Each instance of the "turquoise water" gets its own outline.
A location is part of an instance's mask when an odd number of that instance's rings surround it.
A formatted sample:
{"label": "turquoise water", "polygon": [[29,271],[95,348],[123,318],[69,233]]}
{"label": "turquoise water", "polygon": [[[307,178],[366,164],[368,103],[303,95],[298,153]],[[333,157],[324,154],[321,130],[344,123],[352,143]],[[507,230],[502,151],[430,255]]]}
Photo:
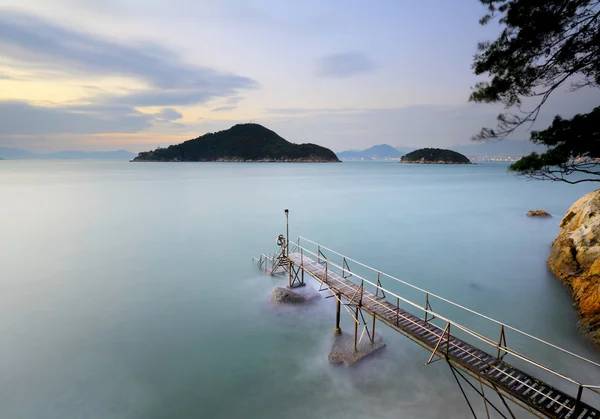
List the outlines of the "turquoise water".
{"label": "turquoise water", "polygon": [[[394,275],[595,360],[600,356],[577,334],[577,316],[569,294],[545,267],[550,244],[559,231],[558,223],[568,206],[594,186],[527,181],[507,173],[505,165],[425,166],[388,163],[298,164],[204,164],[97,162],[2,161],[0,165],[0,418],[348,418],[352,417],[395,418],[467,417],[470,412],[443,361],[424,367],[429,353],[383,326],[377,326],[388,346],[381,354],[354,368],[335,368],[327,363],[335,317],[333,299],[322,299],[308,307],[272,307],[268,293],[284,280],[263,275],[251,261],[261,253],[276,251],[276,235],[285,232],[284,208],[290,208],[290,236],[303,235]],[[588,382],[600,383],[598,371],[558,357],[553,352],[514,338],[517,349],[532,351],[554,367]],[[530,219],[524,213],[541,207],[554,215],[552,219]],[[343,315],[343,328],[350,331],[349,315]],[[471,321],[462,313],[452,313],[461,321]],[[483,404],[475,398],[476,411],[483,412]],[[487,332],[487,324],[473,324]]]}

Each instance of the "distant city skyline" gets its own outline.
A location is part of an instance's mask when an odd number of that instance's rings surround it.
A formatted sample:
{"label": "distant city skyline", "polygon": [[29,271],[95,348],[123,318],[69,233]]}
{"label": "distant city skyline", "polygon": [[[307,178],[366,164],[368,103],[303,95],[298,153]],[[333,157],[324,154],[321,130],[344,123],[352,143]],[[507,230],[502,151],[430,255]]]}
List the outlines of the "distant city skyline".
{"label": "distant city skyline", "polygon": [[[486,10],[477,0],[402,2],[387,0],[371,3],[352,0],[342,3],[314,1],[297,2],[225,0],[195,1],[126,0],[122,1],[60,0],[0,0],[0,123],[0,146],[39,151],[124,149],[136,152],[177,143],[244,122],[258,122],[290,141],[318,143],[335,151],[364,148],[384,143],[399,147],[450,147],[467,144],[481,126],[491,126],[502,109],[498,106],[467,103],[470,87],[480,80],[471,73],[471,62],[478,41],[494,39],[500,29],[496,23],[482,28],[477,22]],[[544,128],[557,113],[567,117],[590,109],[598,92],[584,89],[574,93],[559,92],[551,97],[534,128]],[[524,129],[513,136],[518,140],[529,137]]]}

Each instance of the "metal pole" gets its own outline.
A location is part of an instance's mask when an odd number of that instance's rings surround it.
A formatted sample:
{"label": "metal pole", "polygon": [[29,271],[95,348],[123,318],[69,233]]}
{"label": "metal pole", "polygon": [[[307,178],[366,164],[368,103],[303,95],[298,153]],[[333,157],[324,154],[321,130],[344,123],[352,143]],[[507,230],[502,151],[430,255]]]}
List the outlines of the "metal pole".
{"label": "metal pole", "polygon": [[[428,310],[429,308],[429,300],[428,302],[429,293],[426,293],[426,300],[425,309]],[[429,312],[425,311],[425,318],[424,320],[426,324],[428,321],[428,313]]]}
{"label": "metal pole", "polygon": [[355,315],[354,332],[354,348],[355,352],[359,350],[357,348],[358,328],[358,314],[359,308],[357,304],[355,311]]}
{"label": "metal pole", "polygon": [[372,316],[373,317],[372,322],[372,337],[371,342],[374,343],[375,336],[375,332],[376,316],[374,313]]}
{"label": "metal pole", "polygon": [[289,210],[287,209],[285,209],[286,223],[286,251],[285,256],[289,256]]}
{"label": "metal pole", "polygon": [[500,359],[500,355],[501,351],[502,343],[504,335],[504,325],[501,325],[500,337],[499,339],[498,346],[497,359]]}
{"label": "metal pole", "polygon": [[449,363],[448,364],[455,379],[465,399],[474,418],[477,419],[477,417],[466,394],[464,391],[460,382],[454,371],[454,367]]}
{"label": "metal pole", "polygon": [[578,391],[576,403],[573,410],[574,416],[573,414],[574,418],[579,412],[581,408],[581,401],[583,389],[583,386],[580,385]]}
{"label": "metal pole", "polygon": [[336,326],[334,330],[335,335],[336,334],[341,334],[342,332],[340,326],[340,322],[341,302],[341,295],[337,293],[337,299],[336,297],[337,302],[336,307]]}

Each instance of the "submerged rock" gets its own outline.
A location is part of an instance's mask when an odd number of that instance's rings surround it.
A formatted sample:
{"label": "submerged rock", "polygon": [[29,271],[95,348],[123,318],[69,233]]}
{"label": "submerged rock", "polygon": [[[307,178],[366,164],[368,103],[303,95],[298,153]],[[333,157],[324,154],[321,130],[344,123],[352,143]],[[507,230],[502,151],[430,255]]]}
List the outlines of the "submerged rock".
{"label": "submerged rock", "polygon": [[373,342],[365,335],[362,340],[358,343],[356,352],[354,349],[354,338],[353,334],[342,334],[335,334],[331,351],[328,357],[329,362],[333,364],[343,364],[346,366],[350,366],[373,354],[375,354],[386,346],[381,336],[375,333]]}
{"label": "submerged rock", "polygon": [[560,224],[562,230],[553,243],[548,261],[548,265],[554,274],[568,286],[578,308],[580,317],[580,331],[600,350],[600,201],[600,189],[583,196],[570,207]]}
{"label": "submerged rock", "polygon": [[551,214],[543,210],[539,209],[537,210],[531,210],[527,212],[527,216],[546,217],[551,217]]}
{"label": "submerged rock", "polygon": [[279,287],[274,290],[271,298],[274,303],[283,304],[296,304],[301,303],[307,300],[305,296],[299,293],[293,291],[287,288]]}

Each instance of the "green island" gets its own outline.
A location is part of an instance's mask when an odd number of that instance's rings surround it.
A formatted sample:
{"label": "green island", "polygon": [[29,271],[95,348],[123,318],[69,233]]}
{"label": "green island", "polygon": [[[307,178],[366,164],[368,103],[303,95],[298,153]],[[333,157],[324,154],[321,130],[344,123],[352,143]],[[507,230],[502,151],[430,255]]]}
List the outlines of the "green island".
{"label": "green island", "polygon": [[400,163],[409,163],[432,164],[471,164],[471,161],[465,156],[457,152],[451,150],[434,148],[422,148],[409,153],[405,155],[401,158]]}
{"label": "green island", "polygon": [[340,162],[334,152],[327,148],[314,144],[293,144],[284,139],[274,132],[261,125],[253,123],[235,125],[229,129],[213,133],[208,133],[197,138],[179,144],[140,153],[131,161],[136,162],[320,162]]}

